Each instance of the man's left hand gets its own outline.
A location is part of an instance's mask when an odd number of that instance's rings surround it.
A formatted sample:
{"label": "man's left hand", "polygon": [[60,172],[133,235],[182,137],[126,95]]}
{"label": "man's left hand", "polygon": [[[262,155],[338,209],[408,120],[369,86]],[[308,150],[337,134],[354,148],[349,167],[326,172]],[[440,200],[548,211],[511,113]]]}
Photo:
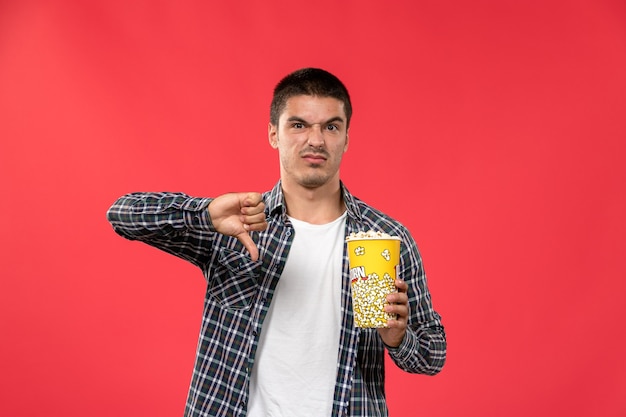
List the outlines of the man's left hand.
{"label": "man's left hand", "polygon": [[396,279],[395,284],[397,288],[397,293],[388,294],[386,298],[389,304],[385,305],[385,312],[392,314],[396,314],[396,319],[388,320],[387,323],[388,327],[378,329],[380,335],[384,343],[390,347],[398,347],[404,338],[406,331],[409,311],[407,291],[409,286],[401,279]]}

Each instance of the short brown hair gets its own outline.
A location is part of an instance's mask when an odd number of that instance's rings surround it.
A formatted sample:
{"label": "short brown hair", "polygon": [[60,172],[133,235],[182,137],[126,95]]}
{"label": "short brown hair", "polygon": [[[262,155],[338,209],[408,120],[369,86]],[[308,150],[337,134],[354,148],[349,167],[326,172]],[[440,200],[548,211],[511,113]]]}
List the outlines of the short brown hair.
{"label": "short brown hair", "polygon": [[343,83],[334,75],[324,70],[317,68],[304,68],[295,71],[284,77],[275,87],[270,108],[270,121],[273,125],[277,125],[280,115],[284,110],[288,99],[294,96],[305,95],[335,98],[343,103],[346,116],[346,124],[349,128],[350,121],[352,114],[352,108],[349,94],[347,89]]}

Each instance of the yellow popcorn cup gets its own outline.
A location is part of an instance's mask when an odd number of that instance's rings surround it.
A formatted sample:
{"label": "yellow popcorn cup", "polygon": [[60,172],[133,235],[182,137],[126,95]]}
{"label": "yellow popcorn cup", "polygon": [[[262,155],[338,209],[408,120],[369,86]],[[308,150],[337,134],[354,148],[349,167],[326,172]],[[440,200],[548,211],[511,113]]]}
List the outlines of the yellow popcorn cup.
{"label": "yellow popcorn cup", "polygon": [[400,238],[391,236],[377,237],[361,237],[352,235],[346,238],[350,269],[352,300],[355,326],[362,328],[374,328],[387,327],[387,320],[395,318],[395,314],[386,313],[383,308],[387,304],[386,297],[389,293],[396,292],[395,281],[399,264],[400,246]]}

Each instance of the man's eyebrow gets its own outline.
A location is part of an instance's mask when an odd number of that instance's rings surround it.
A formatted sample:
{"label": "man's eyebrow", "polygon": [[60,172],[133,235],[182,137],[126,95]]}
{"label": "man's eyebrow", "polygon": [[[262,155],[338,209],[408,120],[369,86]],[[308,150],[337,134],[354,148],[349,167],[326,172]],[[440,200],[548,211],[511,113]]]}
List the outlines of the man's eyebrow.
{"label": "man's eyebrow", "polygon": [[325,124],[328,124],[338,122],[343,123],[346,121],[341,117],[337,116],[335,117],[334,117],[325,122]]}
{"label": "man's eyebrow", "polygon": [[[289,122],[297,122],[305,124],[313,124],[297,116],[291,116],[286,120]],[[341,123],[345,123],[345,121],[342,117],[336,116],[320,124],[328,125],[327,124],[339,122]]]}

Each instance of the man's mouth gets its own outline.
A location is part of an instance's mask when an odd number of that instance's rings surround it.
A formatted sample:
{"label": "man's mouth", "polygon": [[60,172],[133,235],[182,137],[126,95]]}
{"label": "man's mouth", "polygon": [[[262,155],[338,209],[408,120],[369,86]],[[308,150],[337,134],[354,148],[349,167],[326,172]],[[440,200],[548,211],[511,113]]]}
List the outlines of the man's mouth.
{"label": "man's mouth", "polygon": [[320,163],[324,162],[327,158],[328,157],[324,154],[316,153],[306,153],[301,156],[301,157],[305,160],[310,163]]}

